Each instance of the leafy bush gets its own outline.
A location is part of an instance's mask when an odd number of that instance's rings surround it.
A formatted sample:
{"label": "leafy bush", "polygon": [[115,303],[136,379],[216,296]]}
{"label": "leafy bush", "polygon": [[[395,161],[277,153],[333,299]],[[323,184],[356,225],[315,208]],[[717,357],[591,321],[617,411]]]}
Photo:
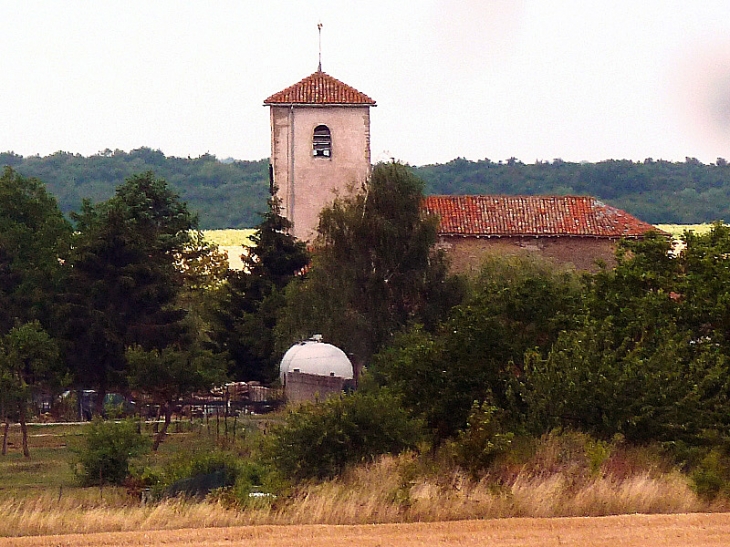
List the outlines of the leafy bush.
{"label": "leafy bush", "polygon": [[239,460],[234,454],[220,451],[208,451],[197,453],[182,453],[170,460],[161,468],[146,467],[134,476],[134,481],[138,486],[150,489],[153,500],[165,496],[175,496],[179,495],[203,497],[212,489],[223,487],[229,487],[234,484],[239,473]]}
{"label": "leafy bush", "polygon": [[510,432],[504,432],[500,422],[497,408],[487,402],[480,404],[475,401],[470,412],[466,428],[459,432],[455,440],[451,441],[448,446],[453,455],[455,463],[474,475],[490,466],[497,455],[508,450],[512,442],[514,434]]}
{"label": "leafy bush", "polygon": [[727,458],[722,455],[721,451],[716,448],[709,451],[690,474],[694,489],[699,496],[708,500],[713,500],[722,493],[727,496],[730,486],[730,463]]}
{"label": "leafy bush", "polygon": [[130,460],[145,453],[149,448],[149,440],[142,436],[138,428],[138,424],[130,420],[120,422],[104,421],[97,418],[88,427],[84,434],[81,446],[75,449],[77,456],[72,463],[74,474],[84,486],[104,484],[121,485],[129,474]]}
{"label": "leafy bush", "polygon": [[335,476],[340,473],[350,464],[371,460],[375,456],[388,453],[394,454],[410,448],[415,448],[423,438],[421,422],[413,419],[403,410],[395,397],[382,390],[374,393],[357,392],[353,395],[327,399],[322,403],[304,405],[290,414],[285,424],[273,430],[266,452],[274,467],[292,481],[313,478],[321,479]]}
{"label": "leafy bush", "polygon": [[272,468],[255,460],[244,460],[236,453],[217,450],[193,454],[185,453],[169,462],[161,469],[144,468],[134,479],[139,487],[149,488],[153,499],[180,496],[201,498],[210,494],[227,503],[240,506],[247,505],[260,497],[267,501],[274,498],[283,490],[284,486]]}

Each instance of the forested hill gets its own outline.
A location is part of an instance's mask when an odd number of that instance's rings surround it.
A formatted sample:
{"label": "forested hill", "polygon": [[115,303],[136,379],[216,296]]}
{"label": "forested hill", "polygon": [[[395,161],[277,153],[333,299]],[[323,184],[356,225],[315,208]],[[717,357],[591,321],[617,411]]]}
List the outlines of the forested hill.
{"label": "forested hill", "polygon": [[58,199],[61,210],[65,213],[79,208],[84,197],[96,202],[106,200],[114,194],[115,188],[129,176],[151,170],[159,177],[165,179],[188,205],[191,210],[199,214],[201,229],[246,228],[260,223],[259,213],[265,211],[269,189],[268,176],[268,160],[222,162],[209,153],[194,159],[165,156],[162,152],[143,147],[130,152],[106,150],[90,157],[64,152],[58,152],[45,157],[33,156],[25,157],[10,153],[0,153],[0,166],[9,165],[22,175],[35,177],[45,182],[50,192]]}
{"label": "forested hill", "polygon": [[[648,222],[690,224],[730,219],[730,165],[720,157],[715,164],[706,165],[690,157],[685,162],[610,160],[594,163],[574,163],[558,160],[525,164],[513,158],[505,162],[473,161],[459,158],[446,163],[414,168],[415,173],[425,181],[427,194],[562,194],[593,195]],[[252,227],[260,221],[259,213],[265,210],[268,191],[268,160],[224,162],[209,154],[196,158],[166,157],[162,152],[143,147],[130,152],[106,150],[90,157],[60,151],[45,157],[0,153],[0,165],[10,165],[23,175],[36,177],[45,182],[65,213],[78,209],[84,197],[96,202],[112,197],[115,187],[130,175],[150,170],[168,181],[192,210],[199,213],[201,227],[205,229]]]}

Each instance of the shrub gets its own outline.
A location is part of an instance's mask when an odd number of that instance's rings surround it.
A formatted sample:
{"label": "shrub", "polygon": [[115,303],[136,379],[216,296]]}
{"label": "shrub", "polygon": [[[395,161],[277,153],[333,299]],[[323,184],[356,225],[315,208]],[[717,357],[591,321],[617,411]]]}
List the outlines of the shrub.
{"label": "shrub", "polygon": [[290,413],[285,424],[274,429],[267,447],[268,458],[283,476],[295,481],[312,478],[323,479],[340,474],[348,465],[371,460],[377,455],[389,453],[393,454],[416,447],[422,439],[422,422],[410,418],[394,396],[381,390],[373,393],[358,392],[353,395],[329,398],[325,402],[305,405]]}
{"label": "shrub", "polygon": [[107,484],[121,485],[128,476],[130,460],[146,452],[149,448],[149,440],[142,436],[135,421],[129,420],[119,422],[105,421],[97,418],[88,427],[84,433],[81,446],[75,449],[77,455],[72,464],[74,473],[84,486]]}
{"label": "shrub", "polygon": [[247,505],[260,495],[266,499],[272,499],[283,490],[283,485],[272,468],[254,460],[245,460],[235,453],[217,450],[207,452],[182,454],[169,462],[161,469],[144,468],[134,479],[142,487],[149,488],[153,499],[180,496],[202,498],[212,493],[220,501],[233,505]]}
{"label": "shrub", "polygon": [[448,446],[453,455],[455,463],[475,476],[490,466],[497,455],[508,450],[511,444],[514,434],[510,432],[504,432],[499,419],[497,407],[485,402],[481,404],[475,401],[470,412],[466,428],[459,432],[455,440],[451,441]]}
{"label": "shrub", "polygon": [[716,448],[711,450],[703,457],[699,463],[693,470],[690,475],[695,492],[702,498],[711,501],[715,499],[720,493],[727,495],[730,488],[730,463],[727,458],[723,456],[719,449]]}
{"label": "shrub", "polygon": [[233,486],[239,474],[239,459],[234,454],[217,450],[192,453],[185,452],[178,455],[166,463],[162,468],[146,467],[135,474],[133,482],[142,487],[150,489],[153,500],[168,496],[205,497],[211,490]]}

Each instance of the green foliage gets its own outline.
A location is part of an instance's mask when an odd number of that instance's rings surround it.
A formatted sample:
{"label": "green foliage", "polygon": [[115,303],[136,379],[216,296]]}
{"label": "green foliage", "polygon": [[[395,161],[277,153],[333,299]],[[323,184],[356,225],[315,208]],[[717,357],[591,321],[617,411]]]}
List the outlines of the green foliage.
{"label": "green foliage", "polygon": [[24,157],[13,154],[0,154],[0,165],[10,165],[25,176],[38,178],[47,184],[49,192],[56,196],[63,212],[79,211],[79,205],[85,198],[95,205],[112,197],[119,182],[137,173],[152,171],[159,177],[166,180],[200,217],[201,226],[206,229],[225,228],[247,228],[256,224],[259,212],[264,210],[268,191],[268,158],[257,161],[220,161],[210,154],[195,158],[166,157],[161,151],[144,147],[128,152],[108,149],[88,157],[61,151],[45,157],[34,156]]}
{"label": "green foliage", "polygon": [[208,390],[225,379],[226,360],[224,356],[195,345],[187,349],[174,346],[167,346],[160,350],[154,349],[148,351],[138,345],[127,348],[126,357],[128,365],[128,380],[131,388],[150,396],[154,402],[161,405],[165,419],[164,424],[153,444],[153,450],[157,451],[170,423],[174,403],[182,398],[195,392]]}
{"label": "green foliage", "polygon": [[37,179],[23,177],[7,166],[0,177],[0,332],[6,332],[16,324],[39,320],[49,329],[52,324],[54,298],[64,273],[61,263],[68,255],[71,226],[63,217],[54,198],[47,192],[43,184]]}
{"label": "green foliage", "polygon": [[470,296],[461,304],[452,309],[448,318],[434,335],[416,329],[397,338],[393,344],[374,358],[373,375],[378,384],[387,386],[400,396],[405,406],[416,415],[424,417],[440,442],[448,438],[465,427],[473,401],[492,400],[497,407],[507,409],[507,388],[523,367],[524,355],[528,350],[546,354],[561,331],[571,327],[580,308],[580,285],[572,274],[552,269],[552,265],[521,257],[492,258],[485,264],[480,276],[473,283]]}
{"label": "green foliage", "polygon": [[196,219],[164,181],[147,172],[130,178],[117,188],[115,196],[107,201],[93,206],[86,201],[80,214],[72,215],[77,224],[65,297],[66,304],[64,314],[65,337],[68,341],[66,354],[76,374],[77,381],[93,385],[102,397],[109,387],[124,388],[126,362],[124,356],[126,347],[137,344],[148,350],[165,347],[173,343],[185,343],[187,334],[183,321],[188,311],[178,303],[187,276],[179,260],[194,243]]}
{"label": "green foliage", "polygon": [[148,450],[149,446],[148,440],[139,433],[139,424],[130,420],[119,422],[106,422],[97,418],[86,427],[81,445],[75,449],[77,456],[72,465],[75,474],[82,485],[87,486],[103,484],[121,485],[129,475],[130,460],[143,454]]}
{"label": "green foliage", "polygon": [[330,398],[321,403],[309,404],[290,412],[285,424],[275,428],[270,435],[267,450],[268,459],[283,476],[291,480],[320,479],[334,476],[342,472],[348,465],[368,461],[380,454],[394,454],[410,448],[415,448],[422,439],[420,422],[414,420],[401,408],[397,399],[383,390],[373,393],[358,392],[353,395]]}
{"label": "green foliage", "polygon": [[523,385],[531,386],[521,394],[529,410],[526,424],[536,433],[560,426],[574,427],[605,439],[620,433],[632,442],[683,440],[692,443],[701,442],[707,429],[727,431],[727,420],[718,410],[725,407],[728,384],[726,358],[710,347],[695,356],[691,354],[689,339],[671,331],[663,332],[659,341],[649,340],[634,346],[627,340],[618,347],[613,344],[610,322],[586,324],[582,329],[563,335],[546,359],[534,357],[526,368]]}
{"label": "green foliage", "polygon": [[713,500],[723,492],[726,497],[730,489],[730,461],[717,447],[706,453],[706,454],[695,468],[691,471],[690,476],[694,488],[698,495],[709,500]]}
{"label": "green foliage", "polygon": [[15,380],[20,390],[61,387],[65,379],[63,364],[60,361],[57,343],[44,331],[39,322],[35,321],[14,327],[0,340],[0,369],[8,372]]}
{"label": "green foliage", "polygon": [[[458,158],[447,163],[413,168],[414,173],[426,182],[426,192],[436,194],[566,194],[593,195],[652,223],[698,223],[730,218],[730,165],[720,157],[715,164],[705,165],[690,157],[686,162],[610,160],[594,163],[574,163],[558,160],[525,164],[513,158],[503,162],[486,160],[474,161]],[[166,157],[161,151],[143,147],[129,152],[108,149],[88,157],[61,151],[45,157],[33,156],[25,157],[11,153],[0,154],[0,165],[9,165],[25,176],[38,178],[46,182],[49,190],[58,199],[62,212],[77,210],[80,201],[87,198],[96,203],[111,197],[118,182],[135,173],[151,170],[168,181],[200,217],[202,228],[242,228],[256,225],[259,211],[265,210],[268,187],[267,178],[268,160],[223,162],[208,154],[195,158]]]}
{"label": "green foliage", "polygon": [[[241,460],[233,453],[217,450],[181,454],[167,462],[161,470],[155,471],[146,468],[138,474],[138,479],[146,486],[151,487],[152,495],[158,499],[167,494],[178,494],[171,488],[176,484],[184,484],[189,481],[212,474],[220,474],[219,481],[224,484],[230,486],[236,482],[241,466]],[[193,493],[194,483],[187,493]],[[183,487],[180,493],[186,493]]]}
{"label": "green foliage", "polygon": [[3,418],[7,418],[13,408],[12,416],[16,416],[21,426],[24,457],[30,457],[26,421],[27,407],[35,393],[53,392],[66,383],[65,367],[59,356],[59,350],[56,341],[47,334],[38,321],[15,326],[0,339],[0,412]]}
{"label": "green foliage", "polygon": [[443,255],[434,249],[438,219],[423,216],[421,210],[423,184],[406,166],[396,163],[378,164],[362,191],[350,197],[338,199],[321,213],[314,259],[311,269],[303,280],[294,282],[287,288],[287,305],[277,330],[281,346],[286,347],[293,342],[318,334],[361,361],[365,361],[393,338],[394,334],[416,321],[432,329],[446,312],[461,296],[458,283],[448,277]]}
{"label": "green foliage", "polygon": [[454,440],[449,443],[449,449],[453,453],[455,463],[475,476],[490,466],[498,455],[508,450],[514,437],[513,433],[504,431],[499,419],[499,409],[485,401],[480,405],[476,400],[472,406],[465,429],[459,432]]}
{"label": "green foliage", "polygon": [[226,283],[219,287],[213,300],[212,325],[211,339],[219,351],[226,351],[232,360],[231,375],[239,380],[269,383],[277,377],[280,354],[276,352],[274,333],[280,312],[285,304],[284,287],[308,265],[310,259],[304,244],[288,233],[290,222],[281,216],[279,199],[273,195],[269,201],[269,209],[252,237],[253,247],[247,248],[243,258],[243,271],[229,271]]}
{"label": "green foliage", "polygon": [[712,433],[724,437],[730,434],[727,393],[730,386],[724,306],[716,304],[727,299],[728,284],[722,283],[726,263],[725,249],[730,250],[730,231],[719,225],[705,236],[687,236],[687,247],[678,257],[672,257],[668,242],[659,237],[623,244],[616,270],[600,272],[587,283],[586,316],[581,326],[562,334],[547,357],[532,356],[520,381],[522,401],[528,409],[527,423],[535,432],[568,425],[607,439],[620,432],[630,442],[656,440],[703,445]]}
{"label": "green foliage", "polygon": [[220,355],[196,346],[185,351],[171,346],[159,350],[155,349],[148,351],[139,346],[133,346],[127,350],[126,357],[129,367],[129,383],[131,388],[147,394],[157,403],[166,405],[193,392],[207,390],[225,379],[225,361]]}
{"label": "green foliage", "polygon": [[[285,484],[273,468],[253,459],[242,459],[238,453],[218,450],[181,454],[167,462],[159,471],[148,467],[141,470],[135,475],[137,483],[150,489],[153,498],[159,499],[165,496],[185,495],[202,497],[212,495],[224,502],[241,507],[254,505],[259,506],[270,502],[285,490]],[[212,489],[208,488],[213,481],[221,486]]]}

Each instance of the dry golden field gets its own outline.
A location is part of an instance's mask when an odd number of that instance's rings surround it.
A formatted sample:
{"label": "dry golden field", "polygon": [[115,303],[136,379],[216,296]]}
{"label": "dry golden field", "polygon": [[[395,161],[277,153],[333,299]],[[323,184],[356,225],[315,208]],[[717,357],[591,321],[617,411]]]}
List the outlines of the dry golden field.
{"label": "dry golden field", "polygon": [[426,523],[341,526],[323,525],[285,526],[254,526],[223,528],[188,529],[169,531],[127,532],[11,538],[0,539],[0,547],[9,546],[41,547],[52,546],[97,547],[115,546],[124,547],[155,546],[182,547],[203,545],[207,547],[245,545],[260,547],[321,547],[341,546],[364,547],[387,546],[411,547],[430,546],[511,546],[540,547],[559,546],[592,547],[644,547],[648,545],[666,547],[705,547],[730,545],[730,513],[713,514],[637,515],[591,518],[524,518]]}

